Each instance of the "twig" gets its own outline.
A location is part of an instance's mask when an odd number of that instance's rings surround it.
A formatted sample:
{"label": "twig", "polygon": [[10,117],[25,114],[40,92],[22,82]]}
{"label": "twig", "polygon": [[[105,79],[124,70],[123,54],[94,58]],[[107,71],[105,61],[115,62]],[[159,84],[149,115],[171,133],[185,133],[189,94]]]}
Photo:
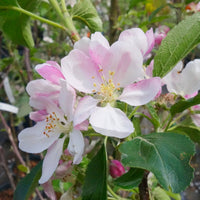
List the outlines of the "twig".
{"label": "twig", "polygon": [[30,60],[30,52],[28,48],[26,46],[24,49],[24,59],[26,70],[27,70],[28,80],[29,81],[33,80],[32,70]]}
{"label": "twig", "polygon": [[16,145],[14,139],[10,128],[6,122],[6,121],[1,112],[0,113],[0,118],[8,134],[8,136],[13,148],[13,150],[16,156],[22,165],[26,166],[26,165]]}
{"label": "twig", "polygon": [[16,188],[13,177],[11,175],[7,166],[6,159],[5,161],[4,151],[1,145],[0,148],[0,156],[1,160],[0,165],[2,165],[5,170],[6,173],[9,179],[12,189],[15,190]]}
{"label": "twig", "polygon": [[140,200],[150,200],[149,196],[148,185],[147,183],[148,179],[147,179],[149,172],[147,171],[145,171],[142,181],[139,186],[139,192]]}

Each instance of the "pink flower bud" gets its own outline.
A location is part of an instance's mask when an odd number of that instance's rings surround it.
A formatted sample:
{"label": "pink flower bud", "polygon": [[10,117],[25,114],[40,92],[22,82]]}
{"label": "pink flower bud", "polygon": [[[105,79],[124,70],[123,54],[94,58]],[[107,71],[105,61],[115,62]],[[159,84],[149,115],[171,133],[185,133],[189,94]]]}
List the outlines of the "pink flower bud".
{"label": "pink flower bud", "polygon": [[110,174],[113,178],[116,178],[124,174],[125,172],[125,170],[123,166],[120,161],[116,160],[112,160],[110,164],[110,170],[109,168]]}
{"label": "pink flower bud", "polygon": [[155,30],[155,36],[154,34],[155,38],[155,43],[156,45],[160,45],[162,41],[167,35],[168,31],[169,33],[170,28],[164,25],[160,26]]}

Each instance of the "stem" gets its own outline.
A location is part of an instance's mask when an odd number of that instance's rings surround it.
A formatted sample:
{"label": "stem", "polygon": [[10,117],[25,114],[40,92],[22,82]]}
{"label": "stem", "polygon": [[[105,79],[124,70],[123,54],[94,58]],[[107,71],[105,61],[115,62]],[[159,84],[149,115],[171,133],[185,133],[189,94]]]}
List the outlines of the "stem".
{"label": "stem", "polygon": [[168,122],[164,131],[168,131],[167,130],[169,127],[173,118],[174,117],[170,116],[169,122]]}
{"label": "stem", "polygon": [[128,117],[130,119],[131,119],[139,108],[139,106],[138,106],[136,107],[135,107],[133,111],[132,111]]}
{"label": "stem", "polygon": [[61,20],[67,29],[66,29],[68,34],[72,40],[72,42],[78,41],[80,38],[78,33],[74,25],[70,15],[69,14],[66,8],[65,1],[63,0],[61,0],[61,9],[57,1],[55,0],[49,0],[49,1],[54,8]]}
{"label": "stem", "polygon": [[22,165],[26,166],[26,165],[20,153],[21,152],[19,152],[14,140],[12,133],[10,128],[6,122],[6,121],[3,116],[1,112],[0,113],[0,117],[3,124],[8,134],[8,136],[13,148],[13,151],[16,155]]}
{"label": "stem", "polygon": [[7,175],[9,179],[12,189],[15,190],[16,188],[13,177],[11,175],[8,168],[5,158],[4,153],[4,151],[1,145],[0,147],[0,156],[1,160],[0,165],[2,165],[3,169],[4,168]]}
{"label": "stem", "polygon": [[107,185],[107,188],[110,193],[114,198],[114,199],[121,200],[126,200],[126,199],[119,196],[113,191],[109,185]]}
{"label": "stem", "polygon": [[135,112],[135,115],[139,115],[146,118],[147,119],[154,125],[154,123],[152,119],[144,114],[143,113]]}
{"label": "stem", "polygon": [[57,28],[59,28],[65,31],[67,31],[66,27],[63,26],[57,23],[52,21],[39,16],[24,9],[19,7],[13,6],[0,6],[0,9],[8,9],[17,11],[29,16],[40,21],[48,24]]}
{"label": "stem", "polygon": [[24,50],[24,59],[26,70],[27,70],[28,80],[29,81],[33,80],[32,70],[30,60],[30,53],[29,49],[25,47]]}
{"label": "stem", "polygon": [[148,181],[147,177],[148,177],[149,172],[145,171],[142,181],[139,186],[139,192],[140,200],[149,200],[149,196],[148,185],[147,181]]}

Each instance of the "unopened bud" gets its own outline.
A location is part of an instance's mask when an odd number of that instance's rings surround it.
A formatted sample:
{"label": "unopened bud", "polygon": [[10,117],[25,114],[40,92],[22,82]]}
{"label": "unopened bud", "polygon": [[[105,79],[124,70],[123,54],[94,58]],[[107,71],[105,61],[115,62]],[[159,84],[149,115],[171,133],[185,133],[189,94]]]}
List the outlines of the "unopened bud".
{"label": "unopened bud", "polygon": [[125,173],[125,170],[123,166],[120,161],[116,160],[112,160],[110,164],[110,170],[109,168],[110,174],[113,178],[115,178],[119,177]]}

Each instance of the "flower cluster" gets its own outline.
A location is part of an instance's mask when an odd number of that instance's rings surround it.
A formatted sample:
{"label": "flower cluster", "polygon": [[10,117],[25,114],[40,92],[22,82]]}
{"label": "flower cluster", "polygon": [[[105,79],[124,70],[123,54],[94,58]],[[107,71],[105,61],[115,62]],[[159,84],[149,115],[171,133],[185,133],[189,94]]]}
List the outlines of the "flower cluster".
{"label": "flower cluster", "polygon": [[[122,110],[117,106],[119,102],[132,106],[139,106],[144,105],[158,97],[162,93],[161,86],[166,85],[169,93],[174,93],[181,96],[186,99],[195,96],[200,88],[200,69],[199,71],[200,60],[197,59],[188,63],[183,69],[183,63],[179,62],[164,78],[153,77],[152,73],[154,64],[153,60],[146,69],[143,65],[144,61],[150,53],[155,44],[156,36],[151,29],[145,33],[140,28],[133,28],[122,32],[116,42],[110,46],[106,38],[99,32],[92,34],[90,38],[85,37],[76,42],[72,51],[65,57],[61,61],[61,67],[58,63],[51,61],[37,65],[35,69],[42,77],[42,79],[32,80],[27,86],[26,90],[30,97],[30,105],[35,109],[30,114],[30,118],[37,123],[33,127],[22,130],[18,136],[20,149],[29,153],[39,153],[47,150],[43,163],[42,175],[38,183],[49,185],[48,181],[61,164],[62,159],[62,165],[69,166],[73,156],[73,164],[79,164],[82,160],[83,155],[87,152],[85,145],[84,138],[81,131],[87,130],[90,124],[94,131],[102,135],[122,139],[134,132],[134,127],[132,122]],[[116,172],[118,164],[115,160],[111,165],[111,176],[116,177],[124,173],[123,167],[120,168],[120,173]],[[199,126],[200,113],[192,116],[194,123]],[[193,110],[199,110],[199,105],[192,107]],[[67,150],[68,156],[64,155]]]}
{"label": "flower cluster", "polygon": [[[85,144],[81,130],[87,130],[89,123],[96,132],[106,136],[110,136],[118,138],[125,138],[135,131],[133,124],[123,111],[115,106],[118,100],[133,106],[138,106],[143,105],[154,99],[161,89],[161,82],[160,77],[146,78],[143,66],[143,61],[146,55],[151,51],[154,46],[154,36],[152,28],[145,34],[140,28],[134,28],[122,32],[116,42],[110,46],[106,38],[99,32],[92,34],[90,39],[85,37],[75,43],[74,48],[68,55],[61,60],[61,67],[56,62],[50,61],[36,66],[36,71],[44,78],[29,82],[26,89],[30,97],[30,105],[36,110],[30,113],[30,118],[36,122],[35,126],[23,130],[19,135],[19,146],[21,150],[31,153],[39,153],[47,149],[43,164],[42,175],[39,181],[41,184],[47,182],[53,174],[59,163],[60,158],[63,153],[63,145],[69,141],[67,149],[73,158],[73,164],[79,164],[82,159]],[[82,97],[77,98],[76,92],[81,93]]]}

